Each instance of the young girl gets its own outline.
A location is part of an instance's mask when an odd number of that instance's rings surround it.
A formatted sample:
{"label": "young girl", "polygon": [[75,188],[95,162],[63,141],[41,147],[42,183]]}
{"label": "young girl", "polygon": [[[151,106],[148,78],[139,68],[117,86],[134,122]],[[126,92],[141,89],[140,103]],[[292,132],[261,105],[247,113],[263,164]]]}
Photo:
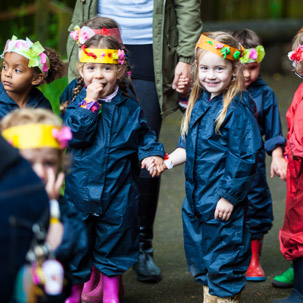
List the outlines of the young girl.
{"label": "young girl", "polygon": [[[50,228],[47,234],[46,241],[49,247],[54,253],[56,258],[64,265],[67,278],[69,270],[69,264],[72,260],[76,262],[78,255],[81,255],[86,246],[86,233],[81,229],[84,229],[83,223],[76,213],[66,205],[57,202],[59,198],[61,188],[64,178],[62,171],[64,162],[64,154],[63,150],[67,143],[71,138],[71,131],[66,127],[62,127],[62,124],[58,118],[48,110],[27,108],[16,110],[4,117],[1,122],[2,135],[7,141],[20,150],[21,155],[31,163],[33,169],[44,183],[50,200],[51,212]],[[56,299],[58,300],[68,296],[68,288]]]}
{"label": "young girl", "polygon": [[[303,224],[302,226],[303,218],[303,130],[302,126],[303,108],[303,82],[296,91],[292,102],[286,114],[288,127],[287,142],[285,150],[285,155],[288,160],[287,173],[286,182],[287,180],[287,191],[284,224],[279,234],[280,242],[280,250],[286,259],[293,261],[293,270],[294,274],[293,289],[290,296],[287,298],[274,300],[273,302],[283,302],[288,303],[303,302]],[[296,73],[301,79],[303,76],[303,33],[301,29],[294,39],[292,50],[288,55],[293,64]]]}
{"label": "young girl", "polygon": [[255,169],[257,154],[261,146],[261,140],[256,120],[251,110],[253,104],[247,92],[241,92],[243,84],[243,78],[241,66],[239,60],[242,50],[237,41],[229,34],[223,32],[203,33],[196,45],[194,71],[194,82],[187,109],[182,123],[180,140],[178,148],[173,152],[165,162],[168,168],[186,162],[185,174],[186,178],[186,196],[182,210],[184,233],[184,244],[189,270],[197,282],[203,284],[204,302],[240,302],[240,294],[246,284],[244,274],[248,266],[250,258],[250,238],[244,220],[247,203],[247,196]]}
{"label": "young girl", "polygon": [[70,105],[65,109],[64,120],[66,125],[70,126],[73,133],[73,138],[69,143],[69,151],[75,156],[72,168],[66,179],[65,199],[81,212],[90,238],[90,243],[87,254],[80,265],[74,268],[75,285],[73,294],[68,302],[79,302],[83,285],[88,279],[93,265],[102,273],[103,293],[103,303],[118,303],[119,277],[131,266],[137,261],[139,251],[137,210],[138,192],[134,180],[140,160],[142,168],[155,160],[156,168],[153,172],[153,177],[161,173],[164,153],[162,145],[156,141],[156,136],[148,127],[137,102],[128,96],[128,90],[125,79],[126,63],[125,53],[122,44],[110,36],[96,35],[85,42],[81,49],[79,72],[83,80],[77,89],[79,93]]}
{"label": "young girl", "polygon": [[[79,58],[74,58],[74,53],[73,48],[79,46],[79,54],[80,52],[80,47],[90,38],[98,34],[107,35],[115,38],[118,42],[122,43],[119,26],[114,20],[110,18],[104,17],[95,16],[85,22],[79,26],[74,27],[74,31],[71,31],[70,36],[76,43],[72,45],[72,49],[67,52],[71,54],[71,56],[69,59],[69,78],[75,78],[69,84],[64,91],[60,98],[60,102],[61,104],[69,100],[71,100],[79,93],[77,92],[74,93],[74,89],[78,86],[79,81],[83,81],[83,78],[79,74],[76,68],[79,61]],[[70,43],[67,47],[71,47]]]}
{"label": "young girl", "polygon": [[37,88],[41,83],[45,82],[50,83],[57,78],[61,77],[63,73],[63,64],[60,59],[58,54],[53,50],[49,48],[44,49],[39,42],[32,43],[27,37],[26,40],[17,39],[14,35],[12,39],[7,41],[1,58],[3,59],[2,66],[0,89],[0,119],[15,109],[27,107],[51,109],[50,103]]}
{"label": "young girl", "polygon": [[285,144],[285,140],[282,134],[282,130],[277,100],[275,94],[259,74],[260,66],[265,54],[264,49],[256,33],[248,29],[240,29],[231,33],[245,49],[240,60],[244,67],[243,74],[245,87],[251,95],[256,103],[257,111],[257,119],[261,135],[264,139],[264,144],[258,156],[258,160],[257,169],[248,195],[249,207],[246,220],[251,236],[251,244],[252,254],[251,261],[246,273],[246,279],[249,281],[264,281],[266,277],[260,262],[260,257],[262,246],[263,236],[271,229],[273,219],[272,200],[269,188],[266,179],[265,156],[265,152],[273,157],[270,170],[272,179],[276,173],[283,181],[286,177],[286,163],[283,157],[283,149]]}

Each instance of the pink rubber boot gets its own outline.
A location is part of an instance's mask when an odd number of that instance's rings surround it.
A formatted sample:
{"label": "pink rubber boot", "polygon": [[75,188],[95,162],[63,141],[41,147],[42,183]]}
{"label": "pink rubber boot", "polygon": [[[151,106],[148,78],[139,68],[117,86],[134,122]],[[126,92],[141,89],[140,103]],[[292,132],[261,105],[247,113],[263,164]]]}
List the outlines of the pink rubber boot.
{"label": "pink rubber boot", "polygon": [[[91,275],[89,281],[87,281],[84,285],[82,292],[82,296],[81,297],[83,301],[90,301],[95,302],[92,297],[95,295],[93,294],[90,293],[95,291],[94,290],[97,288],[99,289],[98,292],[101,296],[102,291],[102,279],[101,281],[101,285],[99,285],[100,283],[100,272],[95,268],[97,267],[93,266]],[[99,297],[97,302],[101,301],[100,300]],[[101,289],[98,288],[100,288],[101,286]]]}
{"label": "pink rubber boot", "polygon": [[103,274],[102,276],[103,286],[103,303],[120,303],[119,298],[119,284],[120,276],[116,275],[118,276],[109,277]]}
{"label": "pink rubber boot", "polygon": [[70,297],[65,300],[65,303],[81,303],[81,293],[83,288],[83,284],[77,284],[72,286],[72,292],[70,296]]}
{"label": "pink rubber boot", "polygon": [[98,274],[98,279],[97,284],[91,291],[84,294],[83,292],[82,294],[82,298],[83,302],[89,302],[91,303],[100,302],[102,301],[103,287],[102,274],[98,271],[96,269],[97,276]]}

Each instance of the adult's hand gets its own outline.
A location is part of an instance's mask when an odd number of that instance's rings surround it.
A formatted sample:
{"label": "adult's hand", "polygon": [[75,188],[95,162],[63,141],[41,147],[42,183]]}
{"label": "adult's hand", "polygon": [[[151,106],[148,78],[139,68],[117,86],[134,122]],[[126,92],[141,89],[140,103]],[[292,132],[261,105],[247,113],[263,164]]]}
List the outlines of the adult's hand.
{"label": "adult's hand", "polygon": [[190,80],[191,76],[191,65],[183,62],[178,62],[175,69],[175,76],[173,81],[172,86],[173,89],[177,89],[179,79],[181,75]]}

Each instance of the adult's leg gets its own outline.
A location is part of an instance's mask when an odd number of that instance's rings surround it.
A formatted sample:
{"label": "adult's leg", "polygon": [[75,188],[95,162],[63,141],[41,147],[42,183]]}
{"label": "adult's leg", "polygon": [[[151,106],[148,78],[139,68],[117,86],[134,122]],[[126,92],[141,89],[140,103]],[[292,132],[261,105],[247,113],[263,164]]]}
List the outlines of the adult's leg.
{"label": "adult's leg", "polygon": [[[135,272],[136,270],[138,280],[144,282],[156,282],[161,280],[161,273],[159,268],[155,263],[153,257],[153,247],[152,243],[153,237],[153,227],[157,208],[160,185],[160,177],[151,178],[148,172],[144,169],[142,170],[138,179],[137,184],[140,194],[139,206],[140,226],[140,253],[138,262],[134,267]],[[150,128],[156,132],[158,139],[162,121],[161,114],[155,83],[151,81],[140,80],[134,79],[133,82],[138,98],[139,103],[143,111],[145,117]]]}

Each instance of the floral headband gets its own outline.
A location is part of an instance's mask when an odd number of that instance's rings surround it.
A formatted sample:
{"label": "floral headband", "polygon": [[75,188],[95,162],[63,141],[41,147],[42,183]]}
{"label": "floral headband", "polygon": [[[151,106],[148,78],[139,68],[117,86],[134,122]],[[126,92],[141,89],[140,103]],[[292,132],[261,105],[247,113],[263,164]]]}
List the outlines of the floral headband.
{"label": "floral headband", "polygon": [[240,57],[240,62],[244,64],[246,63],[250,63],[255,62],[260,63],[263,59],[265,55],[265,51],[263,46],[262,45],[258,45],[257,47],[244,50],[241,59]]}
{"label": "floral headband", "polygon": [[206,49],[204,50],[210,51],[220,56],[224,59],[228,59],[234,61],[238,61],[241,56],[244,49],[241,45],[241,50],[232,47],[228,45],[222,43],[208,37],[203,34],[202,33],[196,45],[196,49],[199,48]]}
{"label": "floral headband", "polygon": [[107,49],[92,49],[88,48],[84,45],[81,47],[80,62],[87,63],[96,63],[115,64],[119,64],[123,66],[126,55],[124,51],[125,50]]}
{"label": "floral headband", "polygon": [[90,27],[84,26],[80,28],[79,26],[75,26],[73,31],[71,33],[70,31],[70,36],[80,45],[82,45],[90,38],[98,34],[108,36],[110,36],[117,40],[119,43],[123,44],[121,38],[120,31],[118,28],[114,28],[108,29],[104,27],[101,29],[91,29]]}
{"label": "floral headband", "polygon": [[49,59],[44,52],[46,50],[42,46],[39,41],[34,43],[28,38],[25,40],[18,39],[14,35],[11,40],[7,40],[3,53],[0,57],[4,59],[4,55],[8,52],[14,52],[18,54],[23,56],[29,60],[28,67],[38,67],[46,77],[48,71],[50,67]]}
{"label": "floral headband", "polygon": [[301,45],[300,44],[297,48],[292,51],[288,53],[288,57],[292,63],[293,67],[297,67],[296,66],[299,62],[303,61],[303,46]]}
{"label": "floral headband", "polygon": [[58,149],[64,149],[72,138],[72,134],[70,128],[65,126],[61,128],[56,126],[44,124],[25,124],[23,125],[13,126],[2,131],[2,136],[13,146],[19,149],[23,149],[42,148],[46,147]]}

